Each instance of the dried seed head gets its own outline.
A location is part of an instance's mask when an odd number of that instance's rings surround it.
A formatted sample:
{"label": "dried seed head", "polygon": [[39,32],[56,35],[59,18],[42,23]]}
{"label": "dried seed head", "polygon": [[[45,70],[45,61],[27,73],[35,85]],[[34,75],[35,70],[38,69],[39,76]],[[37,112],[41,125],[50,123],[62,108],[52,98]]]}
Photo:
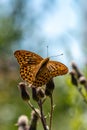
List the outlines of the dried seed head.
{"label": "dried seed head", "polygon": [[[40,112],[39,109],[35,109],[35,111],[32,111],[32,113],[31,113],[31,123],[29,127],[29,130],[36,130],[37,127],[37,121],[38,121],[39,117],[38,115],[40,114]],[[39,114],[37,115],[36,112]],[[35,111],[37,111],[35,112]]]}
{"label": "dried seed head", "polygon": [[74,69],[72,69],[72,72],[71,70],[70,75],[74,75],[75,77],[76,73]]}
{"label": "dried seed head", "polygon": [[29,121],[27,117],[28,116],[22,115],[18,118],[18,119],[17,123],[14,125],[18,126],[18,130],[29,130]]}
{"label": "dried seed head", "polygon": [[[35,109],[35,111],[34,110],[31,112],[31,119],[34,119],[35,118],[35,119],[38,119],[39,117],[38,115],[40,115],[40,112],[39,109]],[[35,112],[35,111],[37,111]],[[38,113],[38,115],[37,114]],[[37,112],[37,113],[36,113]]]}
{"label": "dried seed head", "polygon": [[77,78],[81,78],[79,77],[83,76],[78,67],[73,61],[72,63],[72,67],[75,71],[77,75]]}
{"label": "dried seed head", "polygon": [[85,82],[87,82],[85,77],[83,76],[82,75],[79,79],[80,84],[84,84],[83,85],[87,83]]}
{"label": "dried seed head", "polygon": [[40,87],[39,86],[36,90],[38,98],[41,99],[45,97],[45,95],[44,90]]}
{"label": "dried seed head", "polygon": [[77,68],[77,64],[76,66],[75,62],[72,62],[71,64],[73,69],[76,70]]}
{"label": "dried seed head", "polygon": [[73,85],[78,86],[78,82],[75,75],[75,71],[73,69],[70,73],[71,77],[71,81]]}
{"label": "dried seed head", "polygon": [[26,84],[24,82],[20,82],[18,86],[20,88],[21,96],[23,100],[28,101],[30,98],[29,94],[26,88]]}
{"label": "dried seed head", "polygon": [[46,85],[46,87],[45,92],[46,96],[51,96],[55,87],[53,80],[52,78]]}
{"label": "dried seed head", "polygon": [[38,103],[39,99],[39,97],[38,99],[36,88],[32,87],[32,96],[33,100],[37,101]]}

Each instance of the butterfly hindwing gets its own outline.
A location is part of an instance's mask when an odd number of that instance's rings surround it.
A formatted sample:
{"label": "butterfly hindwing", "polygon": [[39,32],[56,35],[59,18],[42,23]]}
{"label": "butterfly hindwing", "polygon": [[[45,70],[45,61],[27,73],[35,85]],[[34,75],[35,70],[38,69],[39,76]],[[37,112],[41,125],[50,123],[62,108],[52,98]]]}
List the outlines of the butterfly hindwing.
{"label": "butterfly hindwing", "polygon": [[28,66],[21,66],[20,68],[20,72],[22,79],[30,83],[31,85],[35,79],[34,78],[35,73],[36,69],[36,66],[32,65],[33,66],[26,65]]}
{"label": "butterfly hindwing", "polygon": [[49,72],[48,68],[43,68],[43,70],[39,73],[37,77],[34,76],[36,72],[37,69],[36,66],[24,66],[20,68],[20,73],[23,80],[35,86],[35,87],[39,87],[45,84],[50,80],[50,76],[51,76]]}
{"label": "butterfly hindwing", "polygon": [[49,61],[47,65],[48,70],[50,71],[50,75],[53,77],[56,77],[57,76],[66,74],[68,71],[67,65],[66,67],[63,63],[55,61]]}

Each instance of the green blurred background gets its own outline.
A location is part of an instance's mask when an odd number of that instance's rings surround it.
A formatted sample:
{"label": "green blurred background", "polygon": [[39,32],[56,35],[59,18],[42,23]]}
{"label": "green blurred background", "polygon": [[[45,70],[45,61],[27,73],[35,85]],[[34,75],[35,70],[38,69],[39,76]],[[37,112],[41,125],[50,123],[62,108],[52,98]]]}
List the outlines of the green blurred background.
{"label": "green blurred background", "polygon": [[[15,50],[20,49],[25,49],[37,53],[43,57],[47,57],[47,45],[48,47],[48,56],[52,56],[57,55],[63,53],[63,56],[53,57],[52,60],[56,60],[62,62],[68,66],[70,72],[71,68],[71,62],[74,60],[86,77],[87,75],[87,18],[87,4],[86,0],[47,0],[49,1],[43,0],[37,0],[31,1],[25,0],[0,0],[0,130],[17,130],[17,127],[15,125],[19,116],[25,114],[30,118],[31,111],[25,102],[22,101],[17,85],[21,80],[19,72],[19,67],[17,62],[13,54]],[[53,130],[87,130],[87,104],[83,100],[81,96],[74,86],[72,85],[69,73],[67,75],[55,78],[54,81],[55,81],[54,100],[55,107],[53,117]],[[48,115],[49,109],[48,102],[49,104],[49,97],[44,104],[44,110],[47,116]],[[38,130],[43,130],[41,123],[39,121],[38,126]],[[35,101],[33,105],[36,105]]]}

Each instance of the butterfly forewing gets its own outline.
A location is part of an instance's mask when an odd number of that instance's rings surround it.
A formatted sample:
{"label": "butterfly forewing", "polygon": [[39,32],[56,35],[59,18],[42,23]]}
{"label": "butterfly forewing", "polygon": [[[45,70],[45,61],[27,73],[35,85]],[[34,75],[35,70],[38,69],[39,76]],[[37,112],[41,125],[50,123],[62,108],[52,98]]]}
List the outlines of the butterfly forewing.
{"label": "butterfly forewing", "polygon": [[42,60],[44,59],[40,56],[32,52],[23,50],[17,50],[17,52],[16,50],[14,54],[17,59],[19,64],[22,65],[33,65],[31,64],[35,65],[39,64],[41,61]]}
{"label": "butterfly forewing", "polygon": [[57,76],[66,74],[68,71],[67,65],[66,67],[63,63],[54,61],[49,61],[47,67],[50,72],[50,74],[52,77],[56,77]]}

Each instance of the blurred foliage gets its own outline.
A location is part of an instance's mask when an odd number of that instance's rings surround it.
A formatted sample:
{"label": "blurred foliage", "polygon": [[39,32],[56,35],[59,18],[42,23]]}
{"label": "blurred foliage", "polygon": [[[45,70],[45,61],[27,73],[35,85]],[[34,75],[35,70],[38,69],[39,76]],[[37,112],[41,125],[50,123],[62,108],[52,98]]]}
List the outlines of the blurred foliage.
{"label": "blurred foliage", "polygon": [[[19,68],[18,70],[17,62],[13,58],[13,54],[12,50],[14,50],[15,46],[19,46],[21,40],[23,35],[23,31],[21,25],[23,21],[24,15],[23,11],[24,7],[23,5],[25,1],[21,0],[18,1],[16,0],[12,6],[13,10],[11,14],[7,16],[0,17],[0,130],[17,130],[17,128],[14,124],[16,123],[19,116],[23,114],[25,114],[29,117],[30,117],[30,113],[31,111],[28,106],[24,103],[20,97],[20,94],[17,86],[18,84],[21,80],[19,74]],[[54,102],[55,107],[53,117],[53,130],[86,130],[87,128],[87,104],[84,102],[82,97],[76,89],[71,83],[69,73],[65,76],[55,78],[55,84],[56,86],[54,92]],[[48,115],[49,105],[48,107],[49,102],[49,98],[48,97],[44,105],[44,110],[46,114],[47,115]],[[87,77],[87,67],[87,66],[83,66],[83,71]],[[42,127],[39,121],[38,126],[38,130],[42,130]],[[41,44],[41,38],[39,42],[39,44]],[[36,105],[35,101],[33,105]]]}
{"label": "blurred foliage", "polygon": [[[21,15],[22,9],[21,11],[21,6],[19,9],[19,5],[22,5],[22,2],[20,1],[18,2],[16,1],[12,3],[12,5],[13,9],[9,15],[5,15],[4,17],[3,14],[0,18],[0,52],[1,54],[5,54],[6,52],[6,56],[10,50],[11,52],[12,45],[17,44],[18,44],[22,37],[22,32],[23,34],[21,24],[22,24],[22,20],[20,19],[24,18],[22,16],[24,15]],[[19,10],[16,9],[18,8]]]}
{"label": "blurred foliage", "polygon": [[16,41],[14,40],[18,40],[21,36],[21,30],[18,29],[20,28],[17,28],[14,24],[14,22],[12,18],[10,17],[6,18],[1,19],[0,24],[1,25],[0,30],[0,52],[7,51],[5,50],[10,49],[9,45],[10,47],[12,43]]}

